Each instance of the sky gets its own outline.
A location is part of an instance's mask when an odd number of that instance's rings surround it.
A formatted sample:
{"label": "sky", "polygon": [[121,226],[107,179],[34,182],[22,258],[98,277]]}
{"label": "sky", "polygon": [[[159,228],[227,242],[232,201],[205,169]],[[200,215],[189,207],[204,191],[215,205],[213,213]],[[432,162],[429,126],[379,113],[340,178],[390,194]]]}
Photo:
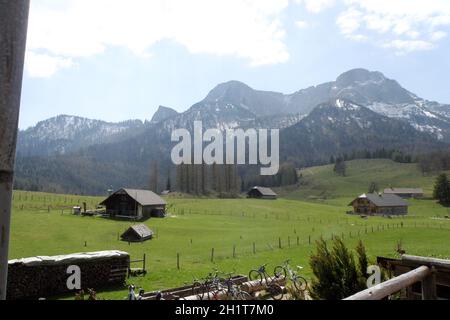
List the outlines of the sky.
{"label": "sky", "polygon": [[31,4],[20,121],[20,128],[24,129],[42,120],[61,114],[73,115],[114,122],[132,119],[150,119],[160,105],[171,107],[181,112],[200,101],[218,84],[231,80],[239,80],[256,89],[291,93],[310,86],[334,80],[343,72],[360,67],[375,71],[380,71],[420,97],[443,103],[450,103],[449,77],[450,73],[450,0],[32,0]]}

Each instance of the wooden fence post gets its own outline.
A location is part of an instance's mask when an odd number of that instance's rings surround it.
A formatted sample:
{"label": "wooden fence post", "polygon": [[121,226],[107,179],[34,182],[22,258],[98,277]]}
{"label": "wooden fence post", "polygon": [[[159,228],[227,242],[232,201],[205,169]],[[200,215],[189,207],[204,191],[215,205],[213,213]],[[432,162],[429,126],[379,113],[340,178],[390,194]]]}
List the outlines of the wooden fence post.
{"label": "wooden fence post", "polygon": [[0,124],[0,300],[6,300],[6,286],[8,275],[9,238],[10,234],[14,169],[17,139],[17,135],[22,88],[23,68],[25,57],[25,47],[27,35],[28,15],[30,0],[17,0],[13,1],[1,0],[0,5]]}
{"label": "wooden fence post", "polygon": [[143,257],[143,271],[147,270],[146,269],[146,255],[144,252]]}
{"label": "wooden fence post", "polygon": [[436,276],[435,268],[433,266],[432,268],[432,273],[422,281],[422,300],[437,300]]}
{"label": "wooden fence post", "polygon": [[180,270],[180,253],[177,253],[177,270]]}
{"label": "wooden fence post", "polygon": [[214,262],[214,248],[212,248],[211,253],[211,262]]}
{"label": "wooden fence post", "polygon": [[279,249],[283,248],[282,247],[281,241],[281,237],[279,237]]}

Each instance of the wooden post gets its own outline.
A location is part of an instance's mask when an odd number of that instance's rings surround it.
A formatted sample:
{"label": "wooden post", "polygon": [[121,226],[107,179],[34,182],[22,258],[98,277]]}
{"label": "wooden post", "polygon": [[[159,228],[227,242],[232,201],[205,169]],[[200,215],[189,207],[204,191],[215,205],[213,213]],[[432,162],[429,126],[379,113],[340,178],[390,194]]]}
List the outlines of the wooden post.
{"label": "wooden post", "polygon": [[214,248],[212,248],[211,253],[211,262],[214,262]]}
{"label": "wooden post", "polygon": [[300,244],[300,238],[301,237],[297,236],[297,246],[301,245]]}
{"label": "wooden post", "polygon": [[308,242],[310,246],[311,244],[311,236],[309,234]]}
{"label": "wooden post", "polygon": [[27,30],[29,6],[29,0],[0,0],[0,300],[5,300],[7,284],[10,229],[14,170],[20,105]]}
{"label": "wooden post", "polygon": [[177,253],[177,270],[180,270],[180,255],[181,254]]}
{"label": "wooden post", "polygon": [[279,249],[283,248],[282,247],[281,241],[281,237],[279,237]]}
{"label": "wooden post", "polygon": [[147,270],[146,269],[146,255],[144,252],[143,257],[143,271]]}
{"label": "wooden post", "polygon": [[435,269],[433,266],[431,270],[432,271],[430,275],[423,280],[422,281],[422,300],[437,300],[437,296],[436,277]]}

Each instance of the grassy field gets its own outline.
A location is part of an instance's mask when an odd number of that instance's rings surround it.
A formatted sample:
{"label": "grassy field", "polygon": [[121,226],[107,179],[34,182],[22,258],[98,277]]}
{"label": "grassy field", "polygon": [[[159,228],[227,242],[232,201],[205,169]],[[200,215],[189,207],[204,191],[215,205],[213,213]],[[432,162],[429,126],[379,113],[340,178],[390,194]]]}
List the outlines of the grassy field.
{"label": "grassy field", "polygon": [[[215,267],[225,272],[248,274],[249,270],[265,263],[271,268],[290,258],[293,265],[302,265],[307,278],[312,274],[308,263],[310,254],[314,249],[314,241],[321,237],[329,239],[334,235],[341,236],[353,248],[360,237],[364,241],[372,260],[378,255],[395,256],[396,243],[401,240],[407,252],[411,254],[450,258],[450,221],[443,218],[449,211],[430,200],[412,200],[409,217],[390,219],[375,217],[367,219],[345,215],[347,198],[342,196],[333,199],[333,203],[322,203],[285,199],[272,201],[241,199],[230,200],[175,198],[168,198],[170,216],[166,219],[151,219],[145,223],[157,233],[156,239],[142,244],[129,245],[117,240],[118,234],[123,232],[131,223],[97,218],[72,216],[70,210],[62,208],[85,202],[93,208],[102,198],[42,194],[16,191],[14,195],[11,248],[11,258],[17,258],[41,255],[55,255],[79,252],[117,249],[130,252],[132,259],[140,259],[145,252],[148,258],[149,274],[145,277],[131,278],[130,282],[148,291],[179,286],[192,282],[194,278],[203,277]],[[127,288],[114,288],[100,293],[102,299],[125,299]],[[176,259],[178,252],[181,258],[181,270],[177,270]],[[210,261],[212,248],[214,248],[214,261]],[[236,249],[236,257],[232,258],[234,245]],[[256,253],[252,252],[255,243]]]}
{"label": "grassy field", "polygon": [[390,187],[420,187],[424,189],[426,196],[431,196],[436,175],[423,176],[416,164],[402,164],[387,160],[356,160],[347,162],[347,172],[346,177],[337,176],[333,171],[333,165],[308,168],[301,171],[302,178],[300,188],[287,188],[279,191],[285,198],[298,200],[319,201],[324,201],[330,203],[335,203],[335,199],[348,201],[363,193],[368,191],[369,187],[372,182],[376,183],[381,191]]}

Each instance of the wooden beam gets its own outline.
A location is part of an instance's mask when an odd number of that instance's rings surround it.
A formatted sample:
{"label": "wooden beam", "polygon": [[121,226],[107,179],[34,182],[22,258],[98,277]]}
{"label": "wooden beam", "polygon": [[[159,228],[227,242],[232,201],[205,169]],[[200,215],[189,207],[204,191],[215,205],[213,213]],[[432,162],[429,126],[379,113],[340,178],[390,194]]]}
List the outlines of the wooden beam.
{"label": "wooden beam", "polygon": [[421,281],[430,276],[432,272],[430,268],[426,266],[422,266],[409,272],[380,284],[349,297],[343,300],[380,300],[388,296],[398,292],[403,289],[407,288],[416,283]]}
{"label": "wooden beam", "polygon": [[424,265],[425,266],[434,267],[438,269],[443,269],[450,270],[450,260],[441,259],[425,257],[416,256],[408,255],[403,255],[401,261],[405,263],[412,264],[419,266],[420,264],[420,266]]}
{"label": "wooden beam", "polygon": [[6,300],[8,265],[8,257],[12,199],[14,168],[18,126],[24,61],[28,20],[29,0],[0,0],[0,300]]}

